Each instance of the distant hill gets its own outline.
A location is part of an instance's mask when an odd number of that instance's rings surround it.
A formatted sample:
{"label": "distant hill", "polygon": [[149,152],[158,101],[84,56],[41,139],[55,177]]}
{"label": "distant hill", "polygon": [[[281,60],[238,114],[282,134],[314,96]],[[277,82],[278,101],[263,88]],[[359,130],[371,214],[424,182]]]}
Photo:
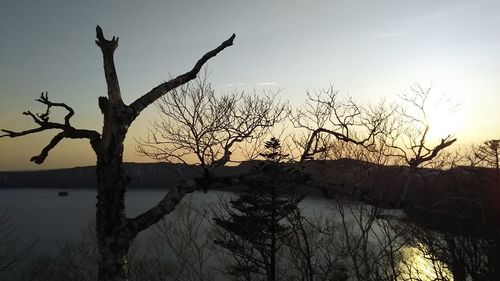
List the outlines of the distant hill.
{"label": "distant hill", "polygon": [[[85,166],[72,168],[29,171],[6,171],[0,172],[0,188],[62,188],[66,189],[79,188],[96,188],[96,177],[95,166]],[[202,175],[201,167],[194,165],[163,163],[125,163],[124,166],[126,175],[130,178],[129,188],[166,188],[181,181],[198,177]],[[344,181],[348,179],[347,175],[361,167],[374,165],[366,162],[347,159],[342,160],[315,162],[309,162],[304,166],[304,170],[315,177],[330,181]],[[249,161],[241,163],[239,166],[223,167],[218,169],[215,173],[220,176],[236,175],[248,172],[259,164],[262,161]]]}
{"label": "distant hill", "polygon": [[[15,188],[19,187],[32,188],[62,188],[66,189],[79,188],[96,188],[96,177],[95,166],[86,166],[84,167],[78,167],[63,169],[59,169],[35,171],[0,172],[0,188]],[[166,187],[167,184],[171,184],[197,175],[197,171],[196,167],[192,166],[177,164],[153,163],[126,163],[125,168],[126,174],[130,177],[131,181],[129,187],[134,188],[157,188]]]}
{"label": "distant hill", "polygon": [[[71,168],[33,171],[6,171],[0,172],[0,188],[62,188],[66,189],[81,188],[96,188],[96,177],[95,166],[84,166]],[[167,188],[172,185],[188,179],[192,179],[201,175],[201,170],[199,166],[192,165],[165,163],[125,163],[124,166],[126,175],[130,178],[129,188]],[[254,164],[246,163],[238,167],[224,167],[216,172],[221,175],[231,175],[244,172],[249,171]]]}
{"label": "distant hill", "polygon": [[[456,168],[444,171],[431,169],[420,169],[412,172],[408,167],[396,166],[385,166],[357,160],[347,159],[325,161],[313,161],[307,162],[301,166],[294,164],[295,168],[299,168],[311,175],[315,186],[306,186],[304,190],[317,194],[327,192],[331,194],[351,196],[360,200],[376,202],[385,206],[390,206],[400,201],[403,192],[407,192],[408,203],[415,205],[445,204],[446,198],[461,196],[483,198],[489,193],[494,185],[491,181],[493,172],[491,169],[470,168]],[[62,189],[85,188],[96,188],[95,166],[62,169],[31,171],[0,172],[0,188],[55,188]],[[181,164],[161,163],[125,163],[125,172],[130,178],[130,188],[134,189],[143,188],[167,188],[184,180],[195,178],[201,175],[201,170],[199,166]],[[215,174],[222,176],[244,174],[257,165],[260,161],[250,161],[234,167],[221,167]]]}

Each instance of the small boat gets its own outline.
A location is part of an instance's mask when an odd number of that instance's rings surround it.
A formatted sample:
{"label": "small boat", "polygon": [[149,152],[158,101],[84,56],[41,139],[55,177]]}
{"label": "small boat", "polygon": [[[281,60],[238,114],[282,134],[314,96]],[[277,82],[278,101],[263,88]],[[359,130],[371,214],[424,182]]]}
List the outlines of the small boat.
{"label": "small boat", "polygon": [[66,191],[60,191],[59,193],[58,191],[58,196],[62,197],[67,196],[70,194]]}

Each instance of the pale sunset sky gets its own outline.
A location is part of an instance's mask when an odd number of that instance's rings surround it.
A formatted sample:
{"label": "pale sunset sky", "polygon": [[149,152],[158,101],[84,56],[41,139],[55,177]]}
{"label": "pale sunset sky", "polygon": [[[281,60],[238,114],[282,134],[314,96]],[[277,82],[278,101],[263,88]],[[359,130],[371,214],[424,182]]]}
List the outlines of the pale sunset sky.
{"label": "pale sunset sky", "polygon": [[[305,92],[334,85],[342,95],[349,95],[361,102],[376,102],[383,98],[391,101],[416,82],[425,85],[434,84],[434,94],[451,99],[460,105],[454,111],[444,114],[438,107],[430,113],[437,129],[455,134],[461,145],[500,137],[500,1],[378,0],[363,1],[335,0],[322,1],[290,0],[258,0],[114,1],[110,0],[74,1],[63,0],[51,1],[0,0],[0,128],[15,130],[29,129],[35,125],[21,112],[26,110],[43,111],[43,107],[33,100],[46,90],[53,101],[66,103],[74,108],[76,113],[72,120],[74,127],[100,130],[102,125],[96,98],[106,93],[100,49],[95,45],[95,26],[99,23],[107,37],[120,36],[119,46],[114,56],[124,101],[129,103],[169,77],[185,72],[207,51],[217,46],[235,32],[237,36],[234,45],[209,61],[210,79],[217,91],[245,90],[254,91],[281,89],[280,98],[298,104],[305,100]],[[56,131],[16,138],[0,138],[0,170],[47,169],[95,164],[95,157],[87,141],[63,140],[42,165],[33,164],[28,159],[38,154]],[[155,108],[151,107],[131,126],[126,144],[125,161],[151,161],[135,155],[134,137],[144,136],[146,122],[155,118]]]}

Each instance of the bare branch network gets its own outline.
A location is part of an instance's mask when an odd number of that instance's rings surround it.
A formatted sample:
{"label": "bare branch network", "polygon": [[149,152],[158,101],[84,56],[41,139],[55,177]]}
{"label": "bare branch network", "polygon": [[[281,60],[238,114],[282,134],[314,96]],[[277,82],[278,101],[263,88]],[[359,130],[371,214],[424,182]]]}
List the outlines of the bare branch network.
{"label": "bare branch network", "polygon": [[150,123],[148,138],[138,140],[137,150],[139,154],[158,160],[170,162],[193,163],[194,157],[194,162],[205,168],[216,168],[224,165],[231,161],[231,155],[238,144],[244,142],[250,142],[265,134],[276,124],[286,117],[287,104],[276,101],[274,93],[266,93],[262,96],[255,94],[251,95],[240,92],[234,92],[217,95],[210,85],[206,72],[204,76],[171,91],[169,95],[164,96],[156,103],[161,119]]}
{"label": "bare branch network", "polygon": [[338,97],[338,93],[332,86],[328,88],[312,94],[308,92],[305,105],[292,113],[292,121],[295,127],[306,131],[306,134],[299,145],[303,148],[303,153],[299,161],[311,160],[316,154],[326,152],[328,144],[333,138],[341,141],[355,144],[368,148],[372,146],[378,136],[385,133],[387,121],[393,110],[381,106],[376,108],[369,106],[363,107],[358,104],[351,98],[340,100]]}
{"label": "bare branch network", "polygon": [[384,152],[386,156],[392,156],[402,159],[409,167],[417,167],[436,158],[441,151],[455,143],[457,139],[449,135],[441,139],[438,144],[430,145],[429,134],[432,125],[428,119],[428,101],[432,91],[432,87],[425,88],[417,83],[411,87],[409,92],[400,96],[403,102],[410,107],[399,106],[391,118],[391,123],[395,125],[393,130],[388,131],[384,138],[380,140],[380,144],[389,149]]}
{"label": "bare branch network", "polygon": [[[130,126],[137,116],[148,106],[167,93],[195,78],[202,67],[207,61],[229,46],[233,45],[234,34],[213,50],[207,52],[199,59],[191,70],[157,86],[137,99],[129,105],[124,104],[122,99],[113,56],[118,44],[119,39],[114,36],[110,41],[106,39],[101,28],[97,25],[95,42],[102,52],[104,73],[107,87],[107,97],[98,97],[98,105],[103,115],[102,134],[95,131],[74,128],[70,122],[75,110],[63,103],[57,103],[50,101],[47,93],[42,93],[37,101],[47,106],[46,112],[35,114],[30,111],[23,113],[31,118],[38,127],[22,131],[16,131],[3,129],[1,137],[10,137],[15,138],[44,131],[55,130],[59,131],[43,149],[39,155],[32,157],[31,161],[40,164],[44,162],[50,152],[63,138],[80,139],[88,139],[96,156],[97,192],[96,217],[96,230],[99,254],[98,261],[98,280],[105,281],[128,280],[127,259],[130,243],[138,233],[155,223],[173,210],[187,193],[200,189],[200,184],[189,181],[171,188],[163,200],[141,215],[132,219],[126,217],[125,196],[129,179],[125,174],[123,162],[124,141]],[[50,122],[50,109],[55,107],[63,108],[68,112],[63,122]],[[228,141],[237,141],[240,139],[236,138]]]}
{"label": "bare branch network", "polygon": [[[235,37],[235,33],[218,47],[208,52],[200,58],[191,70],[168,81],[159,85],[133,102],[128,106],[124,105],[121,97],[119,84],[114,65],[113,54],[118,45],[119,38],[113,36],[111,40],[105,39],[101,26],[96,26],[96,32],[97,41],[95,41],[103,53],[104,65],[106,81],[108,86],[108,98],[104,97],[99,97],[99,106],[104,116],[108,111],[107,106],[114,104],[120,104],[125,108],[124,111],[128,112],[126,120],[128,125],[139,115],[141,111],[163,95],[190,80],[194,79],[204,64],[206,62],[227,47],[231,46]],[[42,92],[37,101],[47,106],[46,112],[33,114],[30,110],[22,113],[30,117],[38,127],[22,131],[16,131],[5,129],[0,129],[3,133],[0,137],[9,137],[14,138],[53,129],[62,131],[52,138],[48,145],[43,148],[40,154],[31,158],[31,161],[37,164],[42,164],[47,157],[49,152],[64,138],[77,139],[88,139],[95,153],[100,149],[102,137],[98,132],[91,130],[74,128],[71,124],[70,121],[74,114],[73,108],[64,103],[56,103],[51,101],[48,96],[48,92]],[[50,111],[52,107],[59,107],[69,111],[64,119],[64,123],[49,121],[50,117]]]}
{"label": "bare branch network", "polygon": [[[53,129],[62,130],[58,134],[54,136],[47,146],[43,148],[40,154],[31,158],[32,162],[39,164],[43,163],[51,149],[53,149],[63,138],[80,139],[88,139],[90,142],[93,148],[96,148],[100,140],[100,134],[97,132],[92,130],[80,129],[74,128],[71,124],[71,119],[74,114],[74,110],[69,106],[64,103],[55,103],[50,100],[47,92],[42,92],[40,96],[41,97],[35,100],[45,105],[46,105],[46,111],[42,113],[37,113],[35,114],[30,111],[23,112],[23,115],[29,116],[39,127],[18,132],[4,129],[0,130],[6,134],[0,135],[0,137],[9,137],[14,138]],[[54,122],[50,122],[50,111],[52,107],[59,107],[64,109],[68,112],[64,118],[64,123]]]}

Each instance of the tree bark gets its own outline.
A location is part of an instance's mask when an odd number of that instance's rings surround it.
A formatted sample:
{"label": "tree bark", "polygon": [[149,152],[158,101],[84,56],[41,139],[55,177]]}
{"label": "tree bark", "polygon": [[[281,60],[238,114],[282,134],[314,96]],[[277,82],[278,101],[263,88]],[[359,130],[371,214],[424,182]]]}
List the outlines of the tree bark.
{"label": "tree bark", "polygon": [[[110,40],[106,40],[99,25],[96,29],[97,35],[96,43],[102,51],[104,71],[108,90],[108,97],[99,97],[99,106],[104,116],[104,121],[102,135],[102,140],[96,152],[97,158],[96,168],[98,185],[97,195],[96,228],[99,255],[98,266],[98,281],[117,281],[128,280],[127,255],[130,244],[137,234],[154,223],[173,209],[167,210],[153,220],[148,221],[137,227],[134,220],[128,220],[126,216],[125,197],[129,180],[124,173],[123,162],[124,141],[129,127],[142,110],[157,99],[172,89],[194,79],[205,62],[216,55],[225,48],[232,45],[234,34],[215,49],[205,54],[196,64],[192,70],[158,86],[135,101],[129,107],[122,102],[119,84],[114,64],[113,54],[118,45],[118,38],[114,37]],[[185,193],[179,192],[175,202],[179,203]]]}
{"label": "tree bark", "polygon": [[102,147],[97,157],[97,163],[96,167],[97,171],[98,188],[97,192],[96,229],[99,253],[99,268],[98,272],[99,280],[127,280],[126,256],[128,251],[130,242],[133,237],[129,236],[126,230],[126,223],[125,204],[124,200],[128,181],[124,173],[122,162],[124,134],[111,134],[109,143],[107,147]]}

